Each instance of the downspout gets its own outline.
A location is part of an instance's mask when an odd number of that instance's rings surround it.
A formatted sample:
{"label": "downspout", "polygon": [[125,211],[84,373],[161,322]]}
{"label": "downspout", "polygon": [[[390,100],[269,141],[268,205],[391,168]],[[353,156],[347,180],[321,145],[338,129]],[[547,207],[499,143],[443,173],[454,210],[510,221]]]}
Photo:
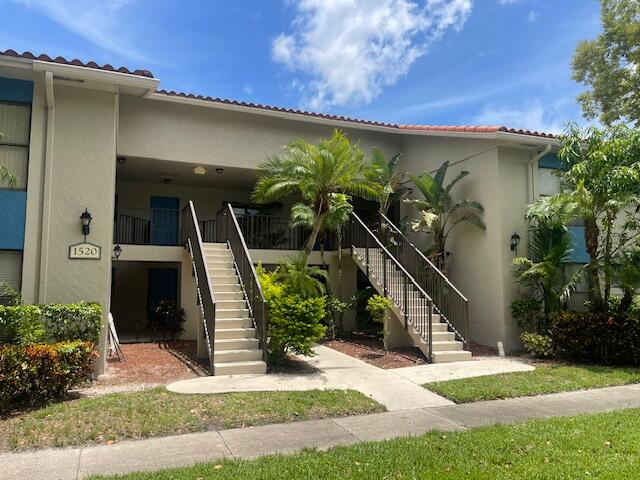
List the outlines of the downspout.
{"label": "downspout", "polygon": [[528,203],[530,204],[535,201],[535,169],[540,159],[550,153],[552,148],[551,144],[548,144],[542,151],[537,154],[529,161],[527,166],[528,186]]}
{"label": "downspout", "polygon": [[53,73],[49,71],[45,71],[45,94],[47,109],[47,124],[45,152],[43,171],[44,180],[43,185],[42,212],[42,231],[41,238],[39,280],[38,298],[40,303],[45,303],[47,298],[48,262],[51,207],[52,177],[53,170],[52,165],[53,154],[55,105],[53,83]]}

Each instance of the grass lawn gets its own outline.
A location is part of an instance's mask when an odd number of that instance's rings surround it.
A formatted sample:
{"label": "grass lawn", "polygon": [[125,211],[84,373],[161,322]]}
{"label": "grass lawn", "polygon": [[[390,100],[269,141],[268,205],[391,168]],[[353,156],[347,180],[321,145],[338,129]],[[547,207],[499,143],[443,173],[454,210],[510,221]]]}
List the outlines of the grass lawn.
{"label": "grass lawn", "polygon": [[421,436],[374,443],[364,443],[347,447],[336,447],[326,452],[306,451],[291,456],[277,455],[250,461],[228,460],[186,468],[169,470],[153,473],[138,473],[120,477],[128,480],[257,479],[404,479],[528,479],[580,479],[584,478],[615,479],[637,478],[640,467],[640,409],[607,413],[540,420],[515,425],[488,427],[455,433],[432,433]]}
{"label": "grass lawn", "polygon": [[537,366],[536,370],[529,372],[518,372],[455,380],[431,383],[423,385],[427,389],[444,396],[457,403],[464,403],[477,401],[562,392],[622,385],[634,383],[640,383],[640,369],[584,365],[553,364]]}
{"label": "grass lawn", "polygon": [[207,430],[213,428],[227,428],[370,413],[384,411],[384,407],[359,392],[350,390],[317,390],[302,392],[255,392],[201,395],[182,395],[169,392],[161,387],[138,392],[113,394],[52,404],[44,408],[0,420],[0,450],[8,450],[83,445],[91,443],[108,443],[119,440],[168,435]]}

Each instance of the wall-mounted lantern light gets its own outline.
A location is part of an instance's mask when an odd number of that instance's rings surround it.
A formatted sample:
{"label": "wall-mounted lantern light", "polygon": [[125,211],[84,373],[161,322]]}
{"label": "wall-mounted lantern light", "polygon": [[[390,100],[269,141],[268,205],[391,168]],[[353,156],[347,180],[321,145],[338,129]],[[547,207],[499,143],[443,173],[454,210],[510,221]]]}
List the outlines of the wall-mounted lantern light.
{"label": "wall-mounted lantern light", "polygon": [[90,224],[92,220],[92,215],[88,212],[88,208],[84,210],[86,211],[81,214],[80,218],[82,225],[82,232],[85,237],[90,233]]}
{"label": "wall-mounted lantern light", "polygon": [[113,252],[113,258],[114,260],[118,260],[122,252],[122,249],[120,245],[118,244],[114,247]]}
{"label": "wall-mounted lantern light", "polygon": [[521,238],[517,233],[514,233],[510,238],[510,250],[517,253],[517,248],[520,242]]}

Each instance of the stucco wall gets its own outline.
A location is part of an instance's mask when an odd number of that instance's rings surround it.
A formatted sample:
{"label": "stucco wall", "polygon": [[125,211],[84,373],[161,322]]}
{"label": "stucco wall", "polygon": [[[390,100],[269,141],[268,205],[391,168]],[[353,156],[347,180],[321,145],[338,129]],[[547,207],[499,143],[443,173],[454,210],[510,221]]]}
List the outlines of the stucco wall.
{"label": "stucco wall", "polygon": [[[44,256],[40,282],[40,302],[73,302],[83,300],[98,301],[106,315],[110,310],[111,247],[113,231],[117,105],[116,96],[112,93],[55,85],[55,121],[51,183],[51,197],[44,201],[49,203],[48,244]],[[79,217],[86,207],[93,217],[90,234],[86,241],[102,246],[102,256],[100,260],[68,260],[68,246],[83,241]]]}
{"label": "stucco wall", "polygon": [[[469,176],[457,184],[452,193],[455,199],[468,199],[480,201],[485,209],[484,220],[488,228],[485,232],[469,225],[459,225],[449,238],[448,248],[453,254],[449,264],[449,276],[453,282],[469,300],[470,330],[471,341],[495,347],[497,340],[505,340],[505,329],[502,260],[501,247],[503,243],[501,222],[500,181],[498,154],[497,146],[492,141],[452,139],[429,137],[413,137],[405,139],[401,169],[419,174],[424,170],[432,171],[448,160],[451,164],[445,181],[450,181],[462,170],[470,171]],[[413,235],[417,244],[424,247],[427,242],[426,234]],[[415,215],[415,209],[404,205],[403,214]],[[471,159],[455,164],[472,155]]]}
{"label": "stucco wall", "polygon": [[[314,142],[331,134],[333,127],[269,117],[209,108],[127,96],[121,96],[118,147],[118,155],[162,159],[196,164],[253,168],[271,156],[282,152],[282,146],[294,140],[301,139]],[[398,135],[344,129],[353,142],[359,141],[364,153],[369,156],[372,147],[378,147],[388,154],[397,153],[400,142]]]}

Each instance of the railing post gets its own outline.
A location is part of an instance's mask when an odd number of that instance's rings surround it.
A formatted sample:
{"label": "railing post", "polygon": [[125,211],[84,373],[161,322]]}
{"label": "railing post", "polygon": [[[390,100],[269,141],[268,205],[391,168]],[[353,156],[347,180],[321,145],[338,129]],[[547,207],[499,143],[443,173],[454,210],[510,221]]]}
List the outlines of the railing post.
{"label": "railing post", "polygon": [[404,307],[403,309],[405,313],[405,330],[408,330],[408,320],[409,315],[407,307],[408,301],[408,293],[409,279],[407,275],[403,275],[404,281],[404,293],[403,297]]}
{"label": "railing post", "polygon": [[432,331],[433,315],[433,303],[429,300],[428,309],[428,347],[429,357],[428,359],[429,363],[432,363],[433,343]]}
{"label": "railing post", "polygon": [[468,302],[464,302],[463,306],[464,312],[463,311],[464,319],[464,348],[469,351],[470,348],[470,344],[469,321],[469,306]]}

